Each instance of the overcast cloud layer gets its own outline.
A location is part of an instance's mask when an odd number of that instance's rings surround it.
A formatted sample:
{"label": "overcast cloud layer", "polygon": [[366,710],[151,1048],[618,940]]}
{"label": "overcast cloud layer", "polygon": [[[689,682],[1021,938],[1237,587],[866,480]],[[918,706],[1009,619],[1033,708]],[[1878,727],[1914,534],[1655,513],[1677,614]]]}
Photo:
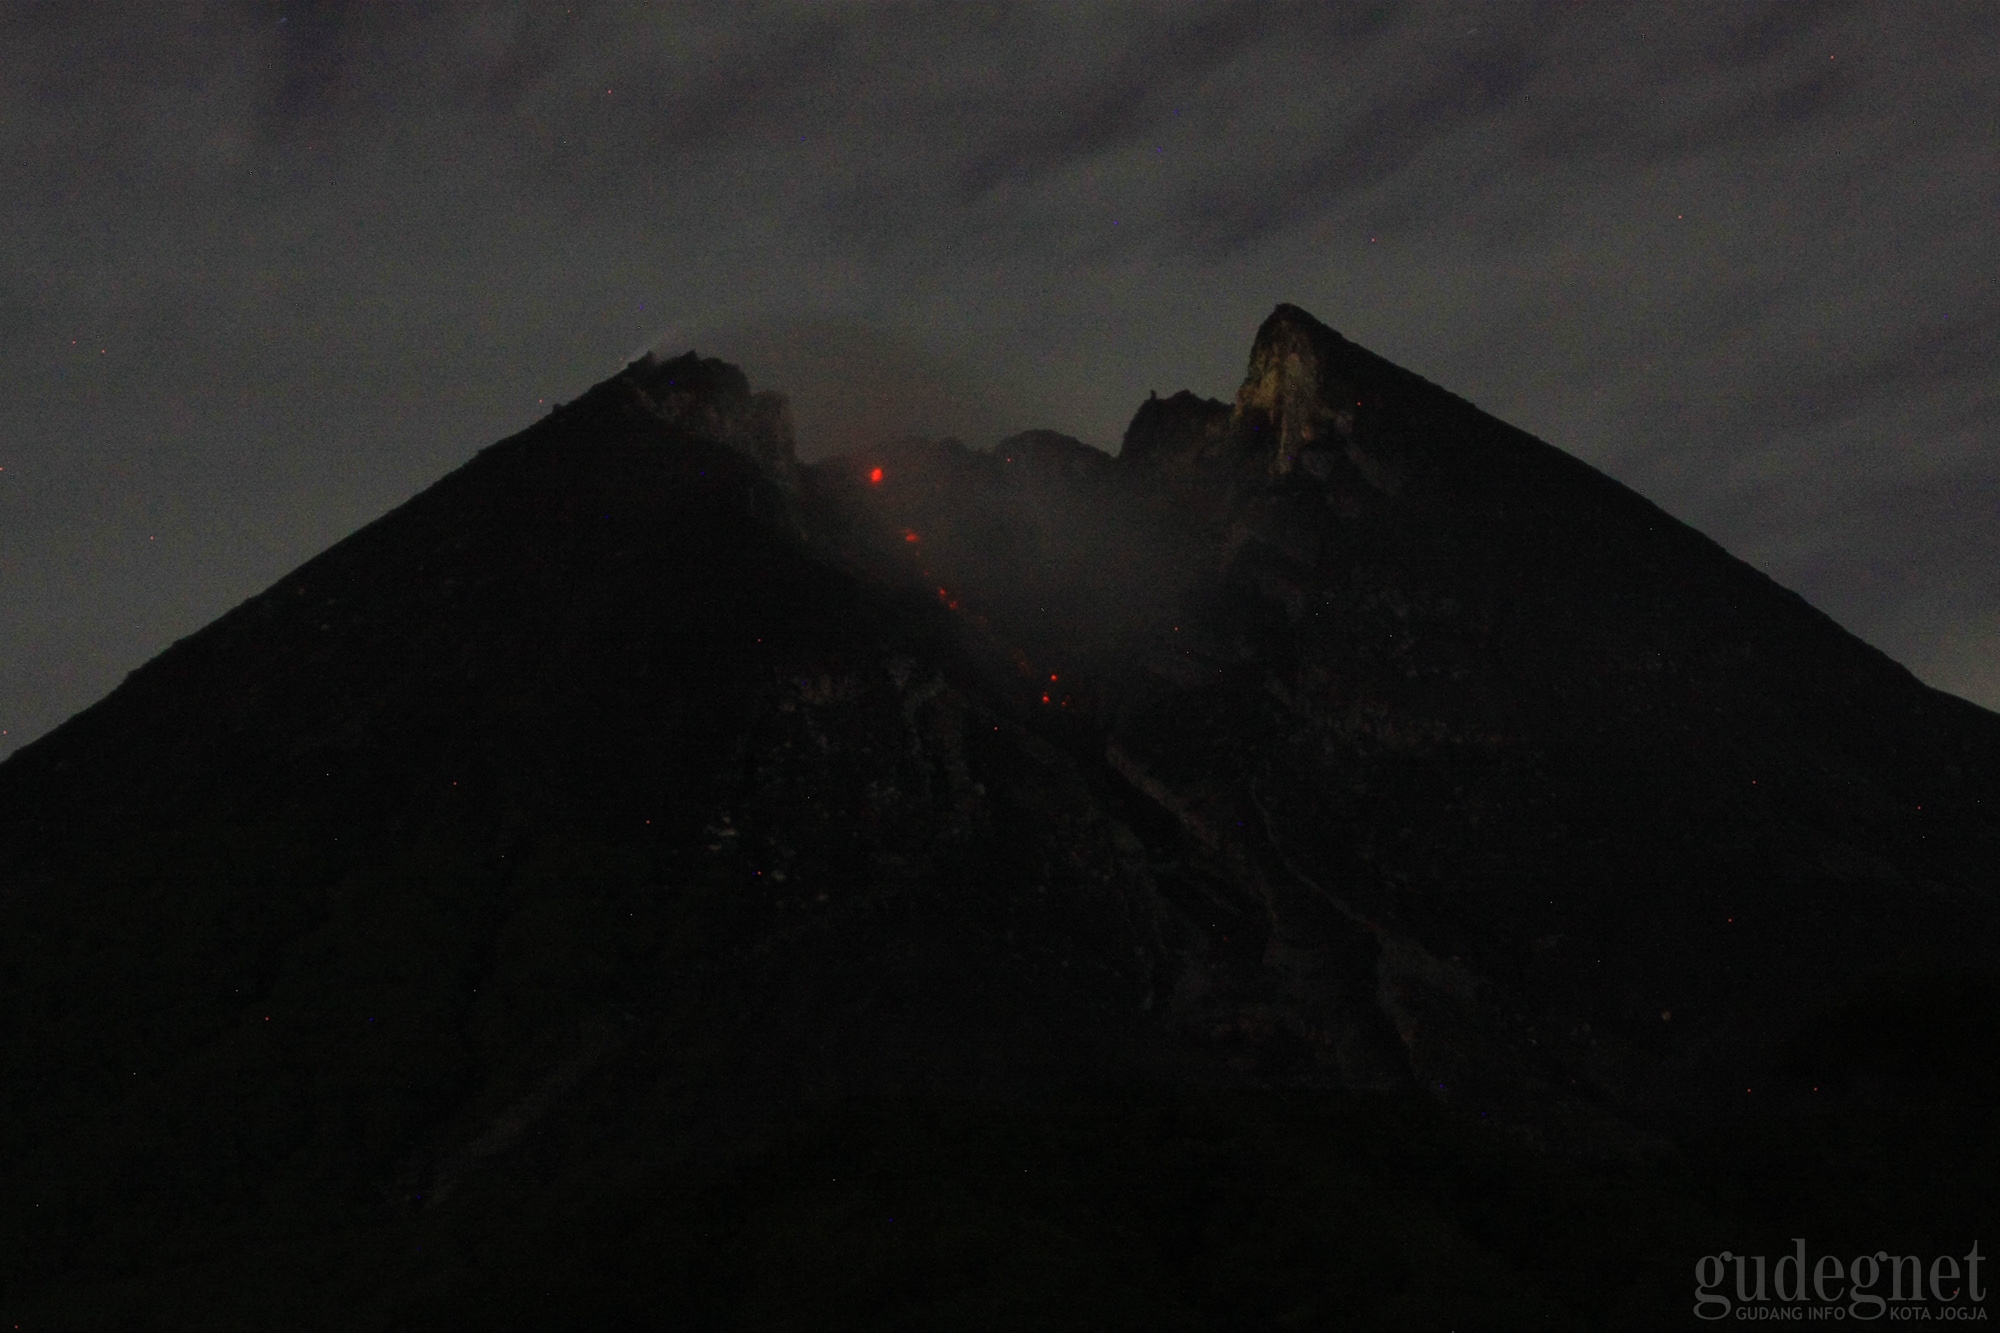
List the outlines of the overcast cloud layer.
{"label": "overcast cloud layer", "polygon": [[1148,389],[1233,393],[1256,325],[1278,300],[1300,303],[1345,334],[1605,470],[1719,540],[1939,686],[2000,708],[2000,7],[1982,3],[1568,3],[1136,6],[393,6],[371,3],[77,5],[0,3],[0,756],[101,696],[138,664],[651,344],[740,358],[758,385],[791,390],[808,455],[907,430],[984,441],[1030,425],[1052,425],[1110,449]]}

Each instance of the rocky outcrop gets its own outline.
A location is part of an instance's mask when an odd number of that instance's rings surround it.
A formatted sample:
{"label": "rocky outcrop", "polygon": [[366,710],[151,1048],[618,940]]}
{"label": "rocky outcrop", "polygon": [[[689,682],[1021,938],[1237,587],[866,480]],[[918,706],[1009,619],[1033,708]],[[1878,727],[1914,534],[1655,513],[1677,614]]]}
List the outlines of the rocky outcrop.
{"label": "rocky outcrop", "polygon": [[1008,437],[995,446],[994,452],[1004,463],[1020,469],[1078,478],[1097,476],[1108,470],[1112,460],[1102,452],[1069,435],[1046,429],[1033,429]]}
{"label": "rocky outcrop", "polygon": [[1255,440],[1270,476],[1290,475],[1308,451],[1323,450],[1329,438],[1352,431],[1351,413],[1343,416],[1329,399],[1345,386],[1335,382],[1331,368],[1342,338],[1297,307],[1282,304],[1263,322],[1254,344],[1247,375],[1237,394],[1231,420],[1232,429]]}
{"label": "rocky outcrop", "polygon": [[794,429],[787,398],[774,391],[754,392],[740,368],[715,358],[702,358],[692,350],[675,359],[661,360],[649,353],[628,365],[620,377],[646,409],[661,420],[698,437],[724,444],[751,457],[772,480],[788,491],[796,490],[799,478]]}
{"label": "rocky outcrop", "polygon": [[1353,365],[1355,348],[1340,335],[1297,306],[1279,305],[1261,327],[1254,344],[1246,377],[1238,392],[1230,420],[1230,429],[1269,476],[1283,478],[1301,471],[1322,482],[1334,474],[1342,457],[1374,489],[1393,496],[1404,485],[1404,470],[1364,445],[1358,423],[1367,404]]}
{"label": "rocky outcrop", "polygon": [[1197,464],[1218,459],[1228,435],[1231,413],[1228,404],[1183,390],[1163,399],[1155,392],[1141,405],[1125,433],[1118,460],[1129,468],[1170,473],[1183,471]]}
{"label": "rocky outcrop", "polygon": [[1178,481],[1221,472],[1275,480],[1350,481],[1385,496],[1400,493],[1409,470],[1380,445],[1372,418],[1376,414],[1363,385],[1368,377],[1367,354],[1297,306],[1279,305],[1260,327],[1243,381],[1231,405],[1183,390],[1163,399],[1155,392],[1138,410],[1127,429],[1119,459],[1132,471]]}

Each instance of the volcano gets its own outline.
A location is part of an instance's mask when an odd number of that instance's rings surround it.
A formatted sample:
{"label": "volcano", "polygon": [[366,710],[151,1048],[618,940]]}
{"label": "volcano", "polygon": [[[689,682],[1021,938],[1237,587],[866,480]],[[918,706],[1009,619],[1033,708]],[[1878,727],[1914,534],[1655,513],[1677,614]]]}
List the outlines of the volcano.
{"label": "volcano", "polygon": [[1045,429],[981,450],[916,438],[802,465],[783,398],[698,355],[638,360],[147,663],[107,698],[0,765],[0,1309],[21,1327],[1451,1327],[1678,1326],[1698,1256],[1789,1245],[1959,1253],[1989,1217],[2000,1028],[2000,717],[1933,689],[1689,527],[1592,469],[1281,305],[1260,328],[1233,404],[1180,393],[1141,404],[1115,457]]}

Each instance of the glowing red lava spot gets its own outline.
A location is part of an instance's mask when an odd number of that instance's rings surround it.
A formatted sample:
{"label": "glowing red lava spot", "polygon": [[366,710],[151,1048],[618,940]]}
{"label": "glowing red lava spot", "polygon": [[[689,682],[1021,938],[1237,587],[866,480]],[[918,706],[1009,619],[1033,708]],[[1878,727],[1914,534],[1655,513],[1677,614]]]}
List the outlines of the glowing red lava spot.
{"label": "glowing red lava spot", "polygon": [[1045,693],[1042,697],[1042,701],[1044,704],[1051,702],[1050,696]]}
{"label": "glowing red lava spot", "polygon": [[869,477],[871,484],[880,484],[883,479],[883,469],[878,467],[871,470]]}
{"label": "glowing red lava spot", "polygon": [[1059,680],[1059,676],[1052,672],[1049,678],[1051,682],[1056,682]]}
{"label": "glowing red lava spot", "polygon": [[907,543],[916,543],[920,540],[917,534],[909,530],[905,530],[903,534],[903,540]]}

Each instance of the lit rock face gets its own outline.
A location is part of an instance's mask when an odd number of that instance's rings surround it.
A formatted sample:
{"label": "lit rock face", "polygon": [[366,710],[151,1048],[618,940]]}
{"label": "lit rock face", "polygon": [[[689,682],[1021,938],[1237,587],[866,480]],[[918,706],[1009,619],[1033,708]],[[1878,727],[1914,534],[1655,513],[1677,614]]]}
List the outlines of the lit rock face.
{"label": "lit rock face", "polygon": [[1323,482],[1340,470],[1341,457],[1374,489],[1388,496],[1401,492],[1406,471],[1369,444],[1363,417],[1366,411],[1360,350],[1306,312],[1292,305],[1280,305],[1261,327],[1230,420],[1230,429],[1253,458],[1261,458],[1270,477],[1288,477],[1299,471]]}
{"label": "lit rock face", "polygon": [[[1245,380],[1237,393],[1231,428],[1257,440],[1266,456],[1270,475],[1287,476],[1313,455],[1323,454],[1329,437],[1352,438],[1353,417],[1336,409],[1328,399],[1343,387],[1331,372],[1336,349],[1345,342],[1339,335],[1294,306],[1281,305],[1268,317],[1257,335]],[[1311,466],[1323,467],[1320,457],[1311,457]]]}
{"label": "lit rock face", "polygon": [[1353,481],[1385,496],[1400,494],[1409,471],[1383,448],[1364,386],[1369,379],[1368,355],[1299,307],[1281,304],[1261,326],[1233,406],[1183,391],[1163,399],[1156,394],[1141,406],[1128,429],[1120,457],[1127,466],[1177,482],[1225,470],[1270,479],[1310,478],[1314,482]]}

